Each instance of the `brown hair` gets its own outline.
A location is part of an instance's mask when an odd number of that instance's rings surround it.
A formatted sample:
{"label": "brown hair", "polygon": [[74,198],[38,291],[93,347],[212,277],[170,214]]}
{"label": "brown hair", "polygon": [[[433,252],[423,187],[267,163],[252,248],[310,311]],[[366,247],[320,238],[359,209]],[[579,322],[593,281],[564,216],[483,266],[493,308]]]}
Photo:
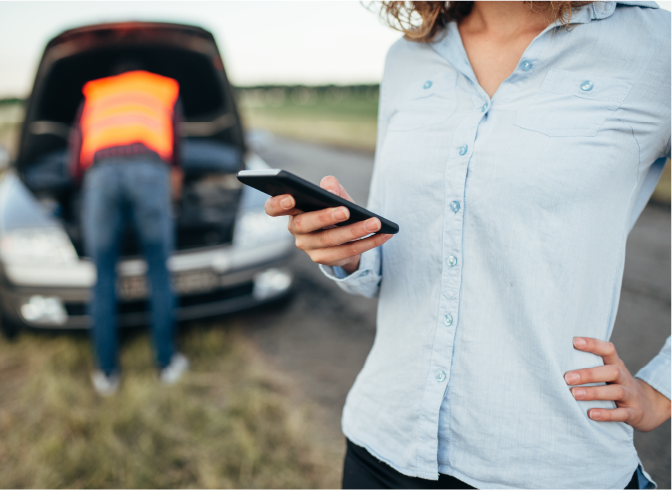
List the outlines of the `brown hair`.
{"label": "brown hair", "polygon": [[[452,21],[459,22],[470,14],[473,7],[473,1],[382,1],[381,16],[391,27],[404,33],[406,39],[418,42],[429,42],[435,39],[445,26]],[[570,22],[572,10],[594,2],[586,1],[525,1],[533,12],[545,14],[549,24],[559,19],[567,26]],[[413,17],[419,17],[423,21],[417,26],[413,21]]]}

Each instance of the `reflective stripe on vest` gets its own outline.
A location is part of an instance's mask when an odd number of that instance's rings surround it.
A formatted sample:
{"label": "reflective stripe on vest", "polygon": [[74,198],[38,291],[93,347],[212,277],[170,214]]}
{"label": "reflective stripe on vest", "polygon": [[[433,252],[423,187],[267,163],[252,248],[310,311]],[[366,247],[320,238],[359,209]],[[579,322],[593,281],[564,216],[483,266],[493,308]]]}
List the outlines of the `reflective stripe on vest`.
{"label": "reflective stripe on vest", "polygon": [[132,71],[116,76],[104,78],[88,82],[82,87],[85,101],[80,123],[82,132],[82,143],[80,157],[80,164],[84,170],[92,165],[95,152],[106,148],[141,143],[157,153],[166,161],[170,161],[173,154],[173,110],[179,94],[179,84],[173,79],[144,71]]}

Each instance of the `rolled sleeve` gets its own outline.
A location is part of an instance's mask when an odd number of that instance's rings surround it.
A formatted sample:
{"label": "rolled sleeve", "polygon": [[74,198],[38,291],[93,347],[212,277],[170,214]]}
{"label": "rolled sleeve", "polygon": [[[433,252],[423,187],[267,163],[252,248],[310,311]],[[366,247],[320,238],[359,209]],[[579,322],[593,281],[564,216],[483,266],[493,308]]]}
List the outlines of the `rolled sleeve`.
{"label": "rolled sleeve", "polygon": [[644,381],[669,399],[671,398],[671,344],[669,336],[659,354],[655,357],[643,368],[635,376]]}
{"label": "rolled sleeve", "polygon": [[360,295],[371,298],[376,297],[379,291],[381,279],[381,256],[380,247],[362,253],[358,270],[348,275],[342,267],[336,267],[320,265],[320,268],[325,275],[336,282],[341,289],[351,294]]}

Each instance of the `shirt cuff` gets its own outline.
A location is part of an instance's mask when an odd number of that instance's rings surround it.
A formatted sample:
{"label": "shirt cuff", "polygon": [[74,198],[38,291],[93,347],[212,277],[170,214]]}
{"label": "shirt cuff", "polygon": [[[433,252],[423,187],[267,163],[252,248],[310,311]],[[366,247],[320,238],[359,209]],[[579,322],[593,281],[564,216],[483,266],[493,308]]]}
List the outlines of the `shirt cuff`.
{"label": "shirt cuff", "polygon": [[336,267],[321,265],[319,266],[322,272],[329,278],[335,281],[341,289],[351,294],[356,294],[368,297],[373,297],[377,296],[381,280],[380,255],[379,247],[361,254],[359,268],[349,275],[342,267]]}
{"label": "shirt cuff", "polygon": [[658,355],[652,359],[649,363],[636,374],[636,377],[644,381],[669,399],[671,398],[671,350],[670,337],[668,337],[665,344]]}

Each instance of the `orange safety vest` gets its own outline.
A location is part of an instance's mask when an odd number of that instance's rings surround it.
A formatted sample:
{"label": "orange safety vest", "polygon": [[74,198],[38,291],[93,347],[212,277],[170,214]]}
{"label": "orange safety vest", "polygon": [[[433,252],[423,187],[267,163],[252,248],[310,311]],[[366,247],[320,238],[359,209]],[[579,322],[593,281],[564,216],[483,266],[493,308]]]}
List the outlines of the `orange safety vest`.
{"label": "orange safety vest", "polygon": [[85,99],[80,122],[82,137],[80,157],[80,165],[83,171],[91,166],[96,152],[105,148],[141,143],[158,154],[164,161],[170,161],[173,155],[173,112],[179,93],[179,83],[173,79],[144,71],[133,71],[88,82],[82,88]]}

